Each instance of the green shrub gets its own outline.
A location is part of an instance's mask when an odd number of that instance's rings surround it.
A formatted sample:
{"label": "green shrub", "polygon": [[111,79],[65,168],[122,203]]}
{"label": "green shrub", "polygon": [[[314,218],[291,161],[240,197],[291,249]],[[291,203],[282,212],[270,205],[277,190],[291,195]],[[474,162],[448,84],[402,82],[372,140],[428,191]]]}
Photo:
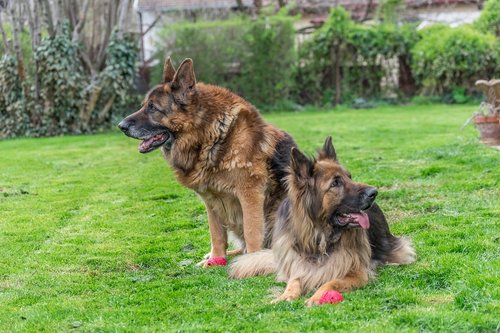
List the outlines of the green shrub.
{"label": "green shrub", "polygon": [[46,135],[55,135],[70,132],[74,132],[79,114],[80,108],[83,104],[83,92],[85,85],[83,81],[83,71],[77,50],[78,46],[72,42],[70,33],[68,29],[62,29],[62,32],[53,37],[43,38],[35,53],[35,56],[39,64],[38,69],[38,75],[40,79],[41,87],[41,97],[45,101],[41,119],[41,123],[36,126],[40,133]]}
{"label": "green shrub", "polygon": [[500,0],[489,0],[484,4],[484,8],[479,18],[475,23],[476,28],[484,33],[490,33],[494,34],[498,37],[500,37]]}
{"label": "green shrub", "polygon": [[0,119],[2,119],[2,125],[0,129],[0,137],[12,137],[24,133],[29,123],[25,106],[25,102],[23,98],[23,93],[21,83],[17,71],[17,62],[15,58],[16,57],[4,55],[0,61]]}
{"label": "green shrub", "polygon": [[136,41],[127,34],[120,35],[113,33],[106,51],[107,55],[104,70],[93,76],[86,74],[79,56],[80,45],[74,43],[67,24],[63,24],[59,32],[53,37],[44,37],[35,51],[34,58],[38,65],[36,73],[40,84],[40,95],[36,97],[34,77],[31,71],[27,70],[27,84],[30,85],[28,94],[24,94],[17,70],[17,59],[12,56],[3,56],[0,62],[0,118],[2,125],[0,129],[0,138],[19,136],[46,136],[70,133],[92,132],[98,129],[109,127],[114,115],[123,115],[125,107],[132,94],[129,94],[134,79],[138,50]]}
{"label": "green shrub", "polygon": [[[303,45],[299,51],[300,66],[297,71],[297,96],[302,103],[324,104],[331,101],[336,89],[335,78],[336,48],[340,48],[338,52],[341,69],[341,101],[346,102],[355,101],[358,97],[369,98],[379,98],[384,94],[383,87],[384,79],[388,78],[395,66],[408,66],[411,62],[411,49],[418,39],[414,25],[406,25],[382,24],[370,26],[358,24],[352,21],[347,12],[341,7],[333,9],[327,22]],[[398,79],[404,83],[412,80],[409,72],[410,78]],[[386,81],[386,89],[391,89]]]}
{"label": "green shrub", "polygon": [[158,57],[161,64],[166,53],[178,61],[188,57],[193,59],[198,81],[222,85],[238,93],[257,105],[265,108],[288,99],[290,91],[293,85],[293,70],[295,62],[293,18],[277,16],[264,18],[253,21],[242,18],[225,21],[189,23],[183,23],[169,26],[162,29]]}
{"label": "green shrub", "polygon": [[423,89],[423,93],[433,95],[450,93],[455,87],[463,87],[469,92],[477,79],[489,79],[500,74],[499,70],[498,43],[495,36],[477,31],[468,26],[461,26],[456,28],[440,25],[436,25],[420,31],[421,39],[412,50],[413,59],[412,68]]}

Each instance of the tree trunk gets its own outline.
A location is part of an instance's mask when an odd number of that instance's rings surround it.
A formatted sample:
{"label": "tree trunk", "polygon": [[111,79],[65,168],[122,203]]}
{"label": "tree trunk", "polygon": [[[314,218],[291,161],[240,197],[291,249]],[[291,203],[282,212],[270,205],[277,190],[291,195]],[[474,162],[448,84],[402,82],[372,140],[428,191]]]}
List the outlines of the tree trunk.
{"label": "tree trunk", "polygon": [[2,19],[2,14],[0,10],[0,31],[2,36],[4,47],[5,53],[8,54],[11,52],[11,48],[9,42],[7,38],[6,32],[5,32]]}
{"label": "tree trunk", "polygon": [[260,13],[260,11],[262,7],[262,0],[255,0],[253,1],[254,3],[255,11],[258,16]]}
{"label": "tree trunk", "polygon": [[363,22],[367,20],[370,13],[373,1],[374,0],[368,0],[368,2],[366,6],[364,14],[360,21],[361,22]]}
{"label": "tree trunk", "polygon": [[48,32],[51,37],[55,37],[56,31],[54,24],[54,20],[49,2],[48,0],[40,0],[43,4],[43,11],[45,12],[45,16],[47,23],[47,28]]}
{"label": "tree trunk", "polygon": [[280,8],[284,8],[282,7],[286,6],[287,2],[286,0],[278,0],[279,9]]}
{"label": "tree trunk", "polygon": [[411,68],[408,59],[405,55],[398,55],[399,69],[399,77],[398,81],[399,89],[407,96],[411,96],[415,93],[416,89],[415,85],[415,81],[412,75]]}
{"label": "tree trunk", "polygon": [[[26,3],[26,10],[28,14],[28,20],[30,28],[32,43],[32,59],[35,69],[33,74],[33,78],[35,85],[34,98],[36,106],[40,105],[40,84],[38,75],[38,71],[39,65],[37,60],[35,56],[35,52],[40,44],[41,38],[41,32],[39,19],[39,15],[38,0],[31,0]],[[40,123],[40,115],[34,110],[33,110],[31,119],[31,123],[35,126]]]}
{"label": "tree trunk", "polygon": [[127,25],[127,21],[128,13],[130,5],[130,0],[122,0],[119,6],[118,12],[119,16],[117,24],[117,30],[120,36],[126,31]]}
{"label": "tree trunk", "polygon": [[341,74],[340,53],[340,42],[336,42],[333,47],[332,50],[332,54],[334,58],[334,62],[335,84],[335,97],[334,104],[335,106],[340,104],[341,102]]}
{"label": "tree trunk", "polygon": [[[29,88],[26,79],[25,75],[24,58],[21,47],[19,36],[21,30],[20,3],[12,4],[10,10],[12,27],[13,37],[13,42],[17,63],[17,70],[19,79],[23,88],[24,96],[27,102],[29,98]],[[17,14],[16,11],[15,6],[18,6]]]}
{"label": "tree trunk", "polygon": [[244,10],[243,0],[236,0],[238,10],[241,12],[245,11]]}
{"label": "tree trunk", "polygon": [[105,104],[102,110],[99,112],[98,117],[98,124],[100,124],[104,123],[110,112],[113,104],[116,97],[116,94],[113,94],[108,100]]}

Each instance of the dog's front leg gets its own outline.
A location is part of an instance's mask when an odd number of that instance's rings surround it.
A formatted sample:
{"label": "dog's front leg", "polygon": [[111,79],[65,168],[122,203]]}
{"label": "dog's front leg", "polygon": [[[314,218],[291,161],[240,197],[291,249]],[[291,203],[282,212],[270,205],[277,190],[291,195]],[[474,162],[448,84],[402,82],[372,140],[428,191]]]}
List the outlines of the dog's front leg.
{"label": "dog's front leg", "polygon": [[211,249],[209,257],[197,264],[199,266],[207,267],[210,266],[209,262],[210,258],[225,257],[228,245],[227,231],[216,212],[206,203],[206,207],[208,218],[209,228],[211,240]]}
{"label": "dog's front leg", "polygon": [[262,248],[264,236],[264,195],[259,186],[254,188],[247,188],[238,195],[242,210],[243,216],[243,227],[244,239],[247,253],[259,251]]}
{"label": "dog's front leg", "polygon": [[306,301],[306,305],[309,306],[317,305],[321,304],[320,300],[325,292],[332,290],[340,292],[346,292],[363,286],[368,283],[369,278],[367,273],[363,271],[359,271],[351,274],[343,278],[339,279],[334,279],[325,283],[315,292],[313,296]]}
{"label": "dog's front leg", "polygon": [[277,303],[283,301],[291,301],[298,298],[302,294],[302,290],[299,279],[292,279],[288,281],[286,288],[283,294],[277,298],[272,301],[271,303]]}

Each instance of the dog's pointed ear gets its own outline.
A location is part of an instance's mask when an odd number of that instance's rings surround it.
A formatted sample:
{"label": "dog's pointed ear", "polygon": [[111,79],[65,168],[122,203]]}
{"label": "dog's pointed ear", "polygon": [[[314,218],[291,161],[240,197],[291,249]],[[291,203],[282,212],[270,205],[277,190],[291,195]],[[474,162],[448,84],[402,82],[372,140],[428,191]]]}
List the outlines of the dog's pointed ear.
{"label": "dog's pointed ear", "polygon": [[335,149],[332,142],[332,137],[328,136],[325,141],[323,147],[319,152],[318,160],[326,159],[337,160],[337,157]]}
{"label": "dog's pointed ear", "polygon": [[302,179],[304,180],[309,178],[312,176],[313,168],[313,162],[302,153],[298,148],[292,147],[291,150],[291,169],[292,171],[298,179]]}
{"label": "dog's pointed ear", "polygon": [[171,82],[174,78],[176,72],[170,57],[167,57],[164,63],[163,78],[162,83],[166,83]]}
{"label": "dog's pointed ear", "polygon": [[176,72],[172,81],[172,88],[176,89],[185,90],[193,89],[196,85],[196,81],[192,59],[186,58],[181,64]]}

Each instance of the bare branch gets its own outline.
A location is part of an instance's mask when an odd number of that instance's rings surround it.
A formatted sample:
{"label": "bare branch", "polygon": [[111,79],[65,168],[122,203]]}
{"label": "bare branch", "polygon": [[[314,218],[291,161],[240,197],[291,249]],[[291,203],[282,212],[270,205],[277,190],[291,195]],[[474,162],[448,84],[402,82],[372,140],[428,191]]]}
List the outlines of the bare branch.
{"label": "bare branch", "polygon": [[76,22],[77,22],[74,28],[72,39],[75,42],[79,40],[79,38],[80,34],[84,27],[89,6],[89,0],[85,0],[82,7],[82,10],[80,10],[78,18]]}
{"label": "bare branch", "polygon": [[106,56],[106,51],[112,31],[114,24],[115,24],[118,7],[115,4],[113,0],[111,0],[108,9],[108,21],[103,23],[106,24],[106,28],[105,32],[102,36],[101,42],[99,46],[99,50],[96,58],[97,68],[102,68],[104,64]]}
{"label": "bare branch", "polygon": [[142,36],[145,36],[150,30],[154,28],[154,27],[159,21],[161,17],[161,15],[158,15],[155,19],[151,24],[150,26],[146,28],[146,29],[142,34]]}

